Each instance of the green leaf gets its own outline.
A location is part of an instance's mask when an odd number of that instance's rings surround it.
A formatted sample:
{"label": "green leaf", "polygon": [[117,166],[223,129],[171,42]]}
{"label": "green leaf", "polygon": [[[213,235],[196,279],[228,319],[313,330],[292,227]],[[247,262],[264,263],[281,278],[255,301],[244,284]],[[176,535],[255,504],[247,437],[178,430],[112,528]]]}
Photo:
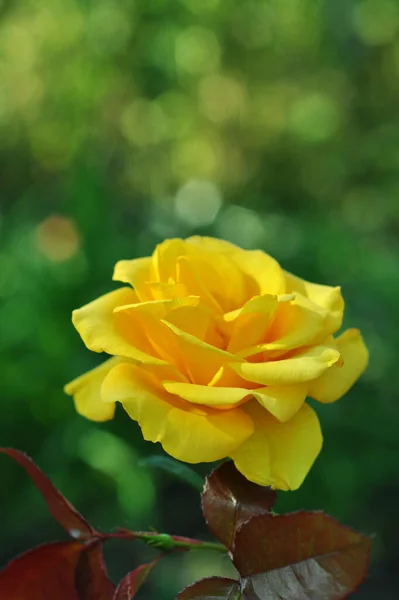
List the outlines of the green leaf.
{"label": "green leaf", "polygon": [[158,456],[152,456],[142,459],[139,463],[140,466],[148,466],[154,468],[158,468],[171,474],[191,485],[195,489],[200,492],[203,490],[204,482],[201,476],[184,464],[172,458],[160,455]]}

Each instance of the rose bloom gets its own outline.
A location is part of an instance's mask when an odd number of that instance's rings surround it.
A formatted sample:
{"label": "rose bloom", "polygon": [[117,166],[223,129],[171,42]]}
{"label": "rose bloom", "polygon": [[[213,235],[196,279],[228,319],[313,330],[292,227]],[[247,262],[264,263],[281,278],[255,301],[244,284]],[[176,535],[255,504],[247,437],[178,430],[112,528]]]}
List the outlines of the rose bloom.
{"label": "rose bloom", "polygon": [[276,260],[260,250],[247,251],[225,241],[203,237],[192,237],[186,240],[172,239],[159,244],[151,257],[120,261],[116,264],[113,279],[128,284],[73,312],[73,322],[88,349],[112,355],[103,364],[68,384],[65,389],[74,399],[77,411],[89,419],[103,421],[113,418],[116,402],[121,402],[128,415],[138,423],[146,440],[160,442],[166,452],[177,459],[190,463],[210,462],[229,457],[248,480],[283,490],[299,488],[323,445],[318,417],[306,401],[307,396],[323,403],[333,402],[343,396],[365,369],[369,354],[358,330],[350,328],[334,338],[342,323],[344,304],[339,288],[310,283],[284,271]]}

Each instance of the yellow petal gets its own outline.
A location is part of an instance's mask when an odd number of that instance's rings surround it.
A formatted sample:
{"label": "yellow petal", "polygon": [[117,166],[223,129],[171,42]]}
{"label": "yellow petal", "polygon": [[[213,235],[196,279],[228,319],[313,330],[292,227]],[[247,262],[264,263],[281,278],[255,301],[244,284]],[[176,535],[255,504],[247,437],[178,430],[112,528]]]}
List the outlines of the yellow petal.
{"label": "yellow petal", "polygon": [[236,356],[209,344],[183,331],[167,321],[162,321],[173,334],[173,342],[186,367],[190,379],[193,383],[207,385],[214,377],[219,369],[227,363],[233,362],[237,360]]}
{"label": "yellow petal", "polygon": [[209,408],[194,406],[166,392],[153,375],[134,365],[123,364],[110,371],[101,388],[105,401],[113,402],[120,401],[131,418],[139,423],[145,440],[156,442],[160,442],[167,453],[179,460],[191,463],[210,462],[226,457],[249,437],[254,429],[252,419],[239,408],[227,411],[219,411]]}
{"label": "yellow petal", "polygon": [[332,348],[324,346],[315,346],[291,357],[259,363],[242,362],[231,364],[228,366],[245,379],[265,385],[293,385],[310,381],[319,377],[330,367],[340,360],[340,353],[336,350]]}
{"label": "yellow petal", "polygon": [[187,237],[186,242],[193,245],[202,251],[207,251],[221,253],[229,253],[236,252],[240,250],[239,246],[223,240],[215,238],[204,236],[192,236],[188,238]]}
{"label": "yellow petal", "polygon": [[248,301],[236,315],[233,314],[237,312],[224,314],[224,321],[229,321],[231,317],[235,316],[231,323],[230,329],[231,335],[227,350],[232,353],[236,353],[255,345],[259,343],[265,336],[268,327],[276,311],[278,304],[278,300],[277,296],[267,294],[260,296],[256,296]]}
{"label": "yellow petal", "polygon": [[251,295],[271,294],[274,295],[284,294],[286,290],[285,278],[284,273],[277,261],[264,252],[259,250],[247,251],[242,250],[230,255],[231,260],[252,280],[254,286]]}
{"label": "yellow petal", "polygon": [[342,356],[343,362],[342,366],[333,366],[319,378],[311,382],[309,389],[309,396],[321,402],[325,403],[334,402],[346,393],[365,370],[368,363],[368,352],[360,332],[356,329],[349,329],[335,339],[337,347]]}
{"label": "yellow petal", "polygon": [[186,286],[180,283],[177,283],[171,280],[171,281],[167,283],[157,282],[148,282],[143,285],[147,291],[147,295],[155,300],[171,299],[175,299],[185,297],[189,295]]}
{"label": "yellow petal", "polygon": [[[190,379],[198,376],[203,378],[207,384],[206,376],[210,378],[221,364],[219,354],[223,356],[223,362],[235,359],[231,355],[224,353],[208,343],[202,341],[201,338],[214,340],[214,336],[212,330],[211,315],[205,307],[197,307],[198,298],[193,297],[179,299],[150,302],[121,307],[117,310],[128,320],[130,319],[130,330],[140,329],[145,332],[147,339],[157,356],[174,365]],[[173,323],[175,323],[188,330],[184,331]],[[212,366],[215,360],[219,360],[216,366]]]}
{"label": "yellow petal", "polygon": [[172,381],[176,382],[189,383],[189,381],[185,375],[178,368],[173,365],[169,364],[161,365],[153,365],[141,363],[139,366],[144,371],[149,373],[156,378],[158,382],[165,381]]}
{"label": "yellow petal", "polygon": [[159,320],[167,318],[177,309],[187,306],[193,307],[199,305],[199,298],[194,296],[190,296],[185,298],[162,299],[145,302],[126,303],[115,308],[114,313],[135,314],[137,312],[149,314]]}
{"label": "yellow petal", "polygon": [[253,395],[259,403],[262,406],[272,414],[277,419],[282,422],[285,422],[292,418],[303,405],[306,399],[308,384],[303,384],[282,386],[270,386],[258,389],[253,392]]}
{"label": "yellow petal", "polygon": [[137,296],[131,288],[121,288],[105,295],[79,309],[74,311],[72,317],[73,323],[88,348],[96,352],[105,352],[111,355],[117,355],[152,364],[165,364],[162,360],[151,354],[153,351],[146,338],[145,332],[129,327],[123,317],[123,313],[114,313],[115,309],[123,305],[137,302]]}
{"label": "yellow petal", "polygon": [[129,260],[122,260],[116,263],[115,267],[114,267],[113,280],[125,283],[128,283],[134,287],[138,297],[142,301],[148,301],[153,299],[151,291],[147,286],[146,283],[153,280],[155,276],[152,266],[152,259],[148,257]]}
{"label": "yellow petal", "polygon": [[115,403],[106,403],[102,401],[101,392],[101,387],[105,378],[113,367],[120,363],[120,359],[115,357],[105,361],[106,362],[86,373],[67,384],[64,388],[65,393],[73,397],[75,405],[76,411],[83,416],[94,421],[105,421],[113,418],[115,410]]}
{"label": "yellow petal", "polygon": [[272,323],[266,334],[264,343],[249,347],[239,353],[240,357],[250,357],[262,352],[269,358],[274,358],[280,356],[288,351],[307,345],[314,345],[322,343],[332,333],[330,315],[328,311],[297,292],[293,297],[284,297],[289,301],[279,301],[277,309]]}
{"label": "yellow petal", "polygon": [[153,254],[153,265],[157,281],[168,282],[171,278],[175,281],[180,281],[178,275],[178,260],[182,257],[191,256],[189,255],[195,256],[197,252],[196,248],[188,244],[183,240],[179,238],[166,239],[162,244],[158,244]]}
{"label": "yellow petal", "polygon": [[[124,314],[126,319],[131,319],[128,331],[142,330],[145,334],[148,342],[153,347],[153,352],[167,362],[173,364],[193,382],[201,384],[208,384],[220,367],[226,363],[237,360],[235,356],[216,347],[211,344],[217,340],[217,332],[213,328],[212,314],[205,307],[196,306],[199,298],[191,297],[173,300],[156,301],[120,307],[117,314]],[[176,327],[175,322],[181,325]],[[190,305],[194,310],[189,310]],[[185,327],[186,331],[179,327]]]}
{"label": "yellow petal", "polygon": [[210,336],[215,329],[215,327],[212,313],[208,308],[202,305],[196,306],[182,305],[169,313],[164,320],[185,332],[203,341],[208,341]]}
{"label": "yellow petal", "polygon": [[[177,262],[177,276],[179,283],[183,284],[190,294],[200,297],[203,304],[208,307],[217,314],[223,313],[223,309],[213,294],[208,281],[202,279],[203,271],[206,271],[207,278],[209,279],[211,271],[206,263],[195,261],[192,257],[190,261],[186,256],[181,256]],[[217,275],[213,275],[214,279]]]}
{"label": "yellow petal", "polygon": [[214,387],[234,387],[238,388],[251,390],[255,388],[260,387],[256,383],[246,380],[241,377],[230,367],[230,363],[227,363],[219,368],[212,379],[209,381],[208,385]]}
{"label": "yellow petal", "polygon": [[285,490],[298,488],[302,483],[320,451],[322,444],[322,436],[319,421],[314,411],[306,404],[287,422],[281,423],[266,411],[257,402],[250,402],[245,405],[244,409],[251,418],[255,424],[255,433],[235,451],[231,456],[238,470],[248,479],[260,485],[269,485],[275,488]]}
{"label": "yellow petal", "polygon": [[185,382],[163,381],[162,385],[168,392],[192,403],[222,409],[229,409],[247,399],[254,397],[265,408],[280,421],[287,421],[300,409],[306,398],[307,385],[288,386],[280,387],[272,386],[251,390],[233,387],[214,387],[197,385]]}
{"label": "yellow petal", "polygon": [[202,405],[221,409],[226,408],[228,409],[239,403],[247,397],[252,395],[252,390],[230,387],[213,387],[188,383],[184,383],[168,381],[163,381],[162,385],[169,393],[177,396],[189,402]]}
{"label": "yellow petal", "polygon": [[[247,289],[246,283],[247,279],[239,267],[231,260],[229,252],[219,250],[219,248],[231,245],[209,238],[203,238],[202,243],[192,241],[197,238],[191,238],[191,241],[175,240],[170,240],[158,246],[154,258],[160,277],[171,276],[186,287],[190,294],[199,295],[208,306],[218,312],[226,312],[242,305],[249,296],[253,295],[252,290]],[[236,252],[244,252],[235,247]]]}
{"label": "yellow petal", "polygon": [[124,307],[119,311],[119,315],[123,318],[128,330],[145,334],[147,342],[152,348],[151,353],[159,358],[163,362],[160,364],[169,364],[173,365],[179,370],[184,373],[186,377],[189,377],[184,365],[183,358],[175,343],[174,337],[162,321],[150,311],[148,311],[148,303],[133,305]]}
{"label": "yellow petal", "polygon": [[193,246],[189,254],[179,257],[177,276],[179,281],[185,284],[190,293],[197,295],[201,295],[211,308],[211,301],[215,309],[219,308],[223,312],[227,312],[241,306],[249,296],[253,295],[247,287],[245,276],[233,261],[228,254],[200,251]]}
{"label": "yellow petal", "polygon": [[335,333],[341,327],[343,318],[344,306],[344,302],[341,293],[341,288],[311,283],[295,276],[289,273],[285,272],[286,286],[287,293],[294,292],[298,292],[328,312],[326,325],[329,329],[331,333]]}

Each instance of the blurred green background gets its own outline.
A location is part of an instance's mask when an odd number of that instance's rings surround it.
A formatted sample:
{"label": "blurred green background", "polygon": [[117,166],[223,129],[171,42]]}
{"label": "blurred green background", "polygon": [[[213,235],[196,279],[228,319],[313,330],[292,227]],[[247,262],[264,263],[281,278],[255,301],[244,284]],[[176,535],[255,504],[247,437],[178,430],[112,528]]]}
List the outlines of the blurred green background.
{"label": "blurred green background", "polygon": [[[0,0],[0,185],[1,195],[0,304],[0,376],[1,398],[0,443],[27,450],[96,527],[156,528],[179,534],[206,536],[196,492],[165,474],[139,467],[139,458],[162,450],[143,441],[138,427],[119,410],[115,421],[97,425],[78,416],[62,389],[64,383],[102,360],[85,349],[69,320],[71,311],[112,288],[112,267],[118,259],[147,255],[166,237],[206,234],[226,238],[246,248],[264,248],[287,268],[308,280],[342,286],[347,305],[345,324],[361,328],[371,352],[370,368],[345,399],[332,406],[316,406],[325,432],[325,448],[303,487],[297,492],[281,493],[278,509],[321,508],[364,532],[375,534],[373,567],[357,599],[397,598],[399,410],[397,403],[399,343],[399,5],[396,0]],[[37,542],[63,537],[58,526],[52,523],[37,493],[20,468],[1,457],[1,563]],[[168,558],[138,597],[169,600],[186,584],[203,575],[229,572],[227,562],[204,552]],[[141,546],[116,544],[109,548],[111,574],[117,578],[149,555]]]}

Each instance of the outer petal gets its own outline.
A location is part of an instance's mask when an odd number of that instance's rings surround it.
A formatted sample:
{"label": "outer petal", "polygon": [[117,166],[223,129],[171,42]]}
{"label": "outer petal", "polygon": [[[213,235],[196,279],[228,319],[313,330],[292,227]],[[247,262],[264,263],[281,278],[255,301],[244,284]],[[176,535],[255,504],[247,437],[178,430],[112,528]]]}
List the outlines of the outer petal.
{"label": "outer petal", "polygon": [[293,356],[279,360],[268,361],[263,363],[239,362],[230,364],[229,367],[244,379],[265,385],[293,385],[313,380],[319,377],[330,367],[339,361],[340,357],[340,353],[335,349],[325,346],[315,346]]}
{"label": "outer petal", "polygon": [[229,409],[249,398],[253,397],[274,416],[280,421],[287,421],[300,409],[306,399],[307,385],[287,386],[279,387],[273,386],[251,390],[233,387],[218,387],[204,386],[177,382],[165,381],[161,384],[168,392],[177,396],[191,403],[222,409]]}
{"label": "outer petal", "polygon": [[270,386],[256,390],[253,395],[263,407],[267,410],[277,419],[282,422],[286,422],[294,416],[303,405],[306,399],[308,384],[301,384],[285,386]]}
{"label": "outer petal", "polygon": [[265,346],[270,350],[286,350],[300,347],[311,343],[316,338],[323,342],[331,333],[329,326],[327,311],[311,301],[307,298],[298,293],[292,300],[280,303],[275,318],[271,327],[267,334],[268,344]]}
{"label": "outer petal", "polygon": [[251,396],[253,392],[251,390],[232,387],[215,387],[170,381],[165,381],[161,384],[169,393],[179,397],[191,403],[201,405],[222,409],[229,409],[243,401],[246,398]]}
{"label": "outer petal", "polygon": [[251,295],[266,294],[278,295],[286,293],[286,285],[284,273],[277,261],[263,251],[259,250],[245,251],[241,250],[231,255],[231,260],[253,281],[253,290]]}
{"label": "outer petal", "polygon": [[256,428],[254,434],[231,455],[237,468],[247,479],[261,485],[269,485],[275,488],[285,490],[298,488],[303,481],[320,451],[322,444],[322,436],[319,421],[314,411],[306,404],[288,421],[284,423],[279,422],[255,402],[245,404],[245,410],[252,419]]}
{"label": "outer petal", "polygon": [[188,238],[187,237],[186,242],[195,246],[200,250],[222,253],[230,253],[234,252],[241,251],[240,247],[230,242],[216,238],[209,237],[205,236],[192,236]]}
{"label": "outer petal", "polygon": [[105,295],[77,310],[73,311],[72,321],[87,347],[96,352],[105,352],[109,354],[122,356],[150,364],[165,364],[165,362],[153,355],[153,350],[147,341],[145,333],[137,328],[133,329],[123,320],[123,315],[114,312],[119,306],[137,302],[136,292],[129,288],[121,288]]}
{"label": "outer petal", "polygon": [[86,373],[67,384],[64,388],[66,394],[73,396],[76,410],[81,415],[93,421],[105,421],[113,418],[115,410],[115,403],[103,403],[101,395],[101,387],[105,378],[113,367],[120,363],[120,359],[115,357],[105,361],[106,362]]}
{"label": "outer petal", "polygon": [[[305,346],[321,344],[332,334],[330,312],[298,293],[291,296],[284,296],[280,297],[278,307],[272,323],[264,337],[264,342],[245,349],[239,352],[239,356],[245,358],[264,352],[264,358],[275,358],[284,354],[288,351]],[[280,298],[289,300],[282,301]]]}
{"label": "outer petal", "polygon": [[194,406],[167,393],[159,384],[155,377],[133,364],[123,364],[114,368],[107,376],[102,387],[103,399],[110,402],[120,401],[131,418],[139,423],[145,439],[154,442],[160,442],[167,453],[180,460],[191,463],[210,462],[226,457],[253,434],[254,427],[251,417],[238,408],[227,411],[219,411],[209,408]]}
{"label": "outer petal", "polygon": [[134,287],[138,296],[141,301],[148,301],[153,299],[151,291],[146,284],[150,281],[153,281],[155,276],[152,264],[152,260],[149,256],[145,258],[141,258],[129,260],[122,260],[116,263],[115,267],[114,267],[113,280],[125,283],[128,283]]}
{"label": "outer petal", "polygon": [[343,359],[343,364],[340,368],[333,367],[316,380],[311,383],[309,389],[309,396],[321,402],[326,403],[333,402],[337,400],[345,394],[365,370],[368,362],[368,352],[360,332],[356,329],[349,329],[339,336],[335,341]]}
{"label": "outer petal", "polygon": [[151,315],[158,320],[161,320],[167,318],[175,312],[183,307],[196,307],[199,303],[199,298],[194,296],[190,296],[186,298],[163,299],[144,302],[126,303],[115,308],[113,312],[125,314],[133,314],[138,311],[140,312],[144,312]]}
{"label": "outer petal", "polygon": [[328,314],[326,326],[328,326],[331,333],[335,332],[341,327],[343,318],[344,306],[344,302],[341,293],[341,288],[311,283],[295,276],[285,271],[286,287],[287,293],[292,292],[298,292],[308,298],[313,302],[326,310]]}

